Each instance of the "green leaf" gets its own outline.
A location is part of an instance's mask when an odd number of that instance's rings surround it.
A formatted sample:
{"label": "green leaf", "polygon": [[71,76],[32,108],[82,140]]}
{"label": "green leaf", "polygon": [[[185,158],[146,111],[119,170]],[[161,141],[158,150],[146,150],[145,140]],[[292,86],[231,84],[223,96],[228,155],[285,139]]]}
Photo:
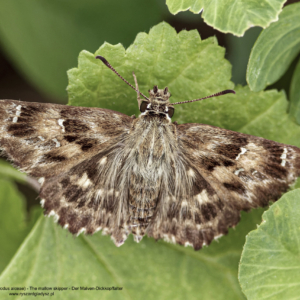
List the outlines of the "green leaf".
{"label": "green leaf", "polygon": [[0,250],[0,274],[8,263],[15,253],[19,246],[22,242],[25,236],[26,232],[26,225],[25,221],[26,215],[25,207],[24,203],[25,203],[24,197],[18,192],[14,184],[7,180],[0,178],[0,239],[1,243]]}
{"label": "green leaf", "polygon": [[[131,236],[121,248],[116,248],[109,237],[99,234],[89,237],[83,235],[74,238],[65,230],[55,224],[52,218],[41,217],[10,264],[0,278],[0,286],[69,287],[122,287],[123,291],[75,291],[69,290],[61,292],[55,291],[55,299],[99,299],[105,293],[106,299],[157,299],[157,290],[161,299],[182,299],[188,294],[190,299],[199,299],[199,291],[201,291],[201,299],[229,299],[234,300],[244,298],[237,281],[237,267],[245,235],[249,230],[254,229],[256,224],[260,222],[262,210],[258,210],[253,214],[243,213],[242,220],[235,230],[231,230],[228,236],[196,253],[193,249],[166,243],[161,241],[157,242],[149,238],[144,238],[140,244],[135,244]],[[15,299],[8,296],[8,292],[0,290],[1,299]]]}
{"label": "green leaf", "polygon": [[267,211],[263,215],[263,221],[261,225],[247,236],[246,241],[241,259],[239,274],[239,279],[243,290],[249,300],[264,299],[281,300],[298,299],[300,292],[300,270],[300,242],[299,238],[300,234],[300,190],[298,189],[286,194]]}
{"label": "green leaf", "polygon": [[299,124],[300,124],[300,60],[299,60],[293,75],[291,84],[290,89],[290,107],[289,112],[292,118]]}
{"label": "green leaf", "polygon": [[279,21],[270,25],[270,27],[262,31],[251,52],[247,72],[247,81],[252,91],[258,91],[262,90],[267,86],[277,81],[285,72],[288,68],[290,64],[300,51],[300,3],[295,3],[285,7],[279,17]]}
{"label": "green leaf", "polygon": [[224,58],[225,49],[218,46],[215,38],[211,38],[201,41],[199,33],[195,30],[189,32],[181,31],[178,35],[175,30],[166,23],[162,23],[151,29],[149,34],[139,33],[134,42],[126,51],[121,44],[114,46],[106,43],[94,54],[84,51],[80,52],[78,67],[68,71],[69,81],[68,92],[70,105],[87,106],[93,106],[118,110],[129,115],[139,112],[136,99],[136,92],[130,88],[100,61],[95,59],[95,56],[101,54],[116,68],[121,75],[134,85],[132,74],[133,70],[137,77],[140,90],[145,93],[156,84],[160,87],[168,86],[173,93],[172,102],[196,98],[224,89],[233,88],[233,84],[230,80],[231,74],[231,66]]}
{"label": "green leaf", "polygon": [[41,208],[35,206],[30,209],[29,219],[25,207],[25,200],[23,195],[18,190],[12,180],[22,184],[28,184],[30,179],[24,174],[14,168],[7,162],[1,159],[0,162],[0,239],[1,243],[0,252],[0,274],[13,256],[32,227],[37,219],[37,215],[41,215]]}
{"label": "green leaf", "polygon": [[202,17],[207,24],[222,32],[231,33],[238,36],[242,36],[247,29],[256,26],[260,26],[264,28],[270,25],[270,23],[278,20],[278,16],[282,9],[283,4],[286,0],[274,0],[270,1],[266,0],[254,0],[252,1],[236,0],[167,0],[166,3],[171,13],[176,14],[181,11],[189,10],[197,14],[202,12]]}
{"label": "green leaf", "polygon": [[11,164],[1,159],[0,162],[0,177],[1,179],[5,179],[14,180],[21,183],[26,183],[27,181],[26,177],[27,178],[26,174],[22,173],[11,166]]}
{"label": "green leaf", "polygon": [[76,64],[78,52],[85,48],[93,51],[106,40],[112,43],[121,42],[127,46],[137,33],[149,28],[161,19],[161,9],[157,0],[128,0],[124,1],[114,0],[104,1],[84,0],[50,0],[13,1],[0,0],[0,38],[1,46],[13,62],[25,76],[41,90],[54,96],[66,98],[65,90],[67,83],[66,71]]}

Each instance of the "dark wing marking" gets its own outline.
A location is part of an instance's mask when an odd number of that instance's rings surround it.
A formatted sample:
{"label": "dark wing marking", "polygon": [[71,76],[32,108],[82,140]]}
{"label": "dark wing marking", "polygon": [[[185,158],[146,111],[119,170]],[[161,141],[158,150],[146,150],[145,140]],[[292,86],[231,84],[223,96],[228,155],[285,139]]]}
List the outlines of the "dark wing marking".
{"label": "dark wing marking", "polygon": [[207,125],[197,124],[184,124],[177,126],[178,142],[182,152],[186,160],[185,171],[192,180],[191,184],[184,183],[190,191],[188,196],[179,195],[175,197],[173,192],[169,189],[169,196],[164,203],[162,198],[148,230],[148,235],[157,239],[161,238],[173,242],[192,245],[196,249],[200,249],[204,245],[208,245],[211,241],[228,232],[228,228],[234,226],[239,222],[241,210],[248,211],[252,208],[267,205],[269,201],[276,201],[300,175],[300,148],[271,141],[261,138],[231,131]]}
{"label": "dark wing marking", "polygon": [[[107,174],[114,164],[115,154],[115,149],[110,148],[102,151],[93,157],[84,161],[73,167],[67,172],[46,180],[42,187],[40,195],[42,204],[45,210],[45,214],[49,216],[53,215],[58,223],[63,227],[68,229],[71,233],[78,235],[83,232],[88,234],[92,234],[100,230],[105,234],[111,235],[116,245],[119,246],[123,244],[130,232],[130,228],[128,228],[129,215],[127,214],[128,208],[127,202],[124,199],[124,193],[126,186],[122,192],[113,186],[109,176]],[[120,173],[120,167],[116,167],[115,171]]]}
{"label": "dark wing marking", "polygon": [[122,134],[128,134],[132,121],[129,116],[113,111],[105,109],[94,108],[74,107],[62,105],[52,104],[31,103],[11,100],[0,100],[0,147],[19,169],[35,177],[52,177],[68,170],[75,165],[90,157],[94,156],[100,150],[109,146],[114,138]]}

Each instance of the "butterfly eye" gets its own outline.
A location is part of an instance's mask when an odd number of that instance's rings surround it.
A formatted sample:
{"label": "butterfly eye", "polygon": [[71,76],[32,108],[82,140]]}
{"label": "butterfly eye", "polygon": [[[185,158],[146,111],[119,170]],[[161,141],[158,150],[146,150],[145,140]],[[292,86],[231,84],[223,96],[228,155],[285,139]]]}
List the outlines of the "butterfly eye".
{"label": "butterfly eye", "polygon": [[167,112],[169,117],[172,118],[174,114],[175,110],[174,107],[168,107],[168,112]]}
{"label": "butterfly eye", "polygon": [[140,106],[140,112],[145,112],[149,103],[150,102],[145,101],[144,100]]}

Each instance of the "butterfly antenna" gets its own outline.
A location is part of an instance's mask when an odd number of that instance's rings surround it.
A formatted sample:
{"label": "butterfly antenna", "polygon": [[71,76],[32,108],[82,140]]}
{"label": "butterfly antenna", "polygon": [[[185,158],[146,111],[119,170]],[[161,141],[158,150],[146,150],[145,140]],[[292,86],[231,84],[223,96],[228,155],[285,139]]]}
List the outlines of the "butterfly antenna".
{"label": "butterfly antenna", "polygon": [[104,64],[105,65],[110,69],[119,77],[139,94],[143,96],[143,97],[149,101],[149,98],[147,97],[142,93],[138,90],[125,79],[116,71],[104,57],[100,56],[96,56],[96,59],[100,59]]}
{"label": "butterfly antenna", "polygon": [[203,98],[191,100],[181,102],[171,103],[171,105],[174,105],[187,103],[199,101],[209,98],[215,97],[223,95],[230,93],[236,94],[234,90],[225,90],[220,92],[219,92],[215,94],[208,96],[207,96]]}

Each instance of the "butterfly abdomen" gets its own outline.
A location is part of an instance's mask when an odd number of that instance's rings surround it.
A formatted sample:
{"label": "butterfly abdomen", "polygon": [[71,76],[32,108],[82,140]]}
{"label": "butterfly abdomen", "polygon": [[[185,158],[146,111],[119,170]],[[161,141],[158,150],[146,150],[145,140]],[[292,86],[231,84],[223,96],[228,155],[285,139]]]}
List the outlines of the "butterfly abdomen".
{"label": "butterfly abdomen", "polygon": [[138,188],[137,190],[138,185],[130,185],[129,208],[129,214],[130,216],[129,225],[133,233],[136,237],[136,239],[140,239],[145,233],[145,231],[150,223],[156,209],[158,196],[156,191],[152,187]]}

